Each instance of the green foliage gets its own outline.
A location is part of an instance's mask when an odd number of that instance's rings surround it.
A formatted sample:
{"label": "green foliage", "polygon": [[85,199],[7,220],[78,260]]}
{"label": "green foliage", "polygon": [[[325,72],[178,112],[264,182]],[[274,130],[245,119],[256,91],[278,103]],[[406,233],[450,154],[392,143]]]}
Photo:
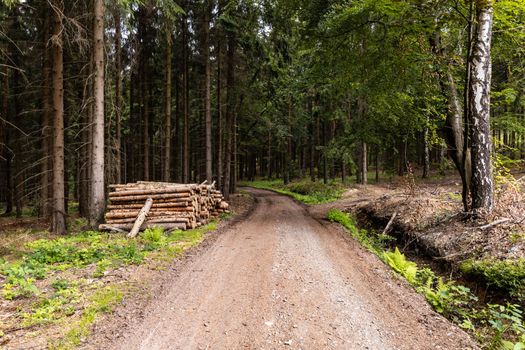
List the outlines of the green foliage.
{"label": "green foliage", "polygon": [[[327,219],[333,222],[341,223],[361,244],[374,253],[394,271],[406,279],[420,294],[424,295],[429,304],[438,312],[477,336],[486,349],[522,349],[525,342],[525,326],[523,320],[523,313],[520,306],[511,304],[504,305],[480,305],[477,297],[472,293],[470,289],[451,280],[445,281],[439,277],[428,267],[421,268],[414,262],[408,260],[397,247],[392,251],[384,251],[385,241],[379,240],[365,230],[359,229],[351,216],[337,209],[331,209],[327,214]],[[522,290],[524,278],[523,273],[524,261],[517,263],[502,262],[498,264],[483,262],[469,262],[462,265],[463,271],[471,273],[482,273],[496,284],[507,287]]]}
{"label": "green foliage", "polygon": [[1,266],[0,272],[6,277],[2,291],[4,299],[11,300],[20,297],[27,297],[39,294],[39,289],[34,285],[35,277],[31,277],[29,276],[40,275],[42,270],[38,269],[36,270],[31,266],[20,262],[11,264],[4,262]]}
{"label": "green foliage", "polygon": [[96,268],[93,274],[93,277],[97,278],[101,277],[105,275],[105,273],[112,264],[112,261],[108,259],[103,259],[96,263]]}
{"label": "green foliage", "polygon": [[330,209],[327,214],[327,219],[333,222],[337,222],[343,225],[351,234],[357,240],[366,248],[377,255],[380,255],[380,253],[394,238],[390,236],[368,231],[364,229],[359,229],[355,219],[350,215],[337,209]]}
{"label": "green foliage", "polygon": [[[73,268],[81,268],[95,263],[93,277],[98,278],[103,277],[108,269],[117,267],[123,264],[141,264],[147,255],[156,251],[165,251],[170,254],[174,252],[178,253],[201,242],[206,232],[217,229],[216,221],[205,226],[194,230],[183,231],[177,230],[166,236],[162,228],[151,228],[143,232],[138,240],[131,240],[119,235],[88,231],[74,235],[52,239],[40,239],[26,244],[27,252],[23,255],[23,259],[11,263],[0,260],[0,274],[6,276],[6,280],[3,285],[2,294],[5,300],[41,295],[40,291],[35,284],[36,280],[45,278],[50,270],[62,271]],[[68,281],[59,279],[52,282],[52,286],[56,291],[68,288]],[[50,310],[57,301],[53,302],[45,307]]]}
{"label": "green foliage", "polygon": [[510,239],[511,243],[515,244],[520,242],[525,241],[525,232],[515,232],[511,234]]}
{"label": "green foliage", "polygon": [[146,245],[146,249],[152,251],[164,246],[169,242],[164,234],[164,229],[159,227],[155,227],[153,228],[147,228],[144,232],[140,234],[140,238],[144,241]]}
{"label": "green foliage", "polygon": [[118,245],[113,246],[116,254],[115,255],[116,258],[122,261],[126,264],[139,264],[144,260],[145,254],[135,242],[130,243],[122,246],[116,246]]}
{"label": "green foliage", "polygon": [[31,326],[36,324],[40,324],[54,322],[71,315],[76,311],[76,306],[80,301],[81,297],[81,293],[78,287],[77,283],[71,283],[66,280],[57,280],[52,283],[55,292],[50,298],[44,298],[35,304],[31,311],[22,314],[23,322],[23,326]]}
{"label": "green foliage", "polygon": [[401,275],[411,284],[416,284],[416,276],[418,271],[417,264],[413,262],[408,261],[396,246],[394,252],[384,252],[382,257],[384,262],[388,264],[392,269]]}
{"label": "green foliage", "polygon": [[250,182],[243,182],[241,185],[270,190],[286,195],[306,204],[319,204],[332,202],[340,199],[344,189],[337,184],[325,184],[321,182],[313,182],[308,179],[305,179],[300,181],[292,182],[286,185],[284,185],[282,180],[261,180]]}
{"label": "green foliage", "polygon": [[462,195],[461,193],[449,192],[448,195],[448,197],[452,200],[459,202],[463,201],[462,200]]}
{"label": "green foliage", "polygon": [[493,336],[488,346],[489,349],[501,349],[516,350],[525,349],[525,325],[523,317],[523,312],[520,306],[514,304],[498,305],[488,304],[488,321],[493,331]]}
{"label": "green foliage", "polygon": [[111,312],[114,306],[122,300],[123,292],[115,286],[109,286],[95,292],[90,298],[90,304],[84,311],[79,322],[74,325],[66,334],[65,338],[55,345],[56,348],[73,348],[80,345],[81,339],[89,335],[91,328],[91,326],[95,321],[99,314],[104,313]]}
{"label": "green foliage", "polygon": [[336,209],[330,209],[327,214],[327,219],[332,222],[336,222],[341,224],[354,235],[357,235],[358,228],[357,228],[354,220],[351,216],[344,212],[340,210]]}
{"label": "green foliage", "polygon": [[518,298],[525,298],[525,259],[521,259],[517,260],[501,260],[497,261],[485,260],[478,261],[474,260],[469,260],[461,264],[460,267],[463,273],[470,275],[482,277],[490,285],[507,292],[511,295]]}
{"label": "green foliage", "polygon": [[72,240],[65,238],[60,238],[53,240],[48,240],[44,239],[35,241],[28,244],[27,247],[33,251],[28,257],[29,260],[37,261],[42,264],[73,263],[80,266],[89,264],[100,260],[103,256],[103,249],[96,244],[94,244],[89,247],[80,247],[74,244],[76,240]]}
{"label": "green foliage", "polygon": [[151,243],[158,243],[162,241],[164,237],[164,229],[160,227],[155,227],[153,228],[149,228],[140,234],[140,237],[145,241]]}

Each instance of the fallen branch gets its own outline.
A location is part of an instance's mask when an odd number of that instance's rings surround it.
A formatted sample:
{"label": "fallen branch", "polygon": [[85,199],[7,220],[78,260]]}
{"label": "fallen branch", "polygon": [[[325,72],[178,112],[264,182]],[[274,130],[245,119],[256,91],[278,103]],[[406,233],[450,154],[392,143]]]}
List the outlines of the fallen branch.
{"label": "fallen branch", "polygon": [[397,215],[397,212],[394,212],[387,225],[383,231],[382,233],[383,235],[387,234],[390,229],[390,228],[393,223],[393,222]]}
{"label": "fallen branch", "polygon": [[106,224],[102,224],[100,225],[99,226],[99,230],[102,231],[112,231],[127,234],[128,232],[119,228]]}
{"label": "fallen branch", "polygon": [[503,218],[498,220],[497,220],[489,224],[478,227],[479,229],[484,230],[493,227],[497,225],[511,221],[513,220],[509,218]]}
{"label": "fallen branch", "polygon": [[137,235],[149,212],[153,203],[153,199],[151,197],[146,200],[146,202],[144,206],[141,210],[133,226],[131,231],[129,232],[128,237],[132,238],[136,236]]}

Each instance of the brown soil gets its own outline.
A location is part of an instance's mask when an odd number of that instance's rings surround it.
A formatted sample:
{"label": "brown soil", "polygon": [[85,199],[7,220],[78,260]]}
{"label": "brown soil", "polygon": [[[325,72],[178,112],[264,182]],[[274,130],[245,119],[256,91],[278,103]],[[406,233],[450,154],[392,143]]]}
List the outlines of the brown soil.
{"label": "brown soil", "polygon": [[275,349],[279,348],[302,349],[473,349],[477,347],[468,335],[433,311],[423,298],[404,281],[397,277],[372,254],[364,250],[338,226],[313,219],[306,209],[289,198],[264,190],[249,190],[257,199],[256,208],[246,219],[224,230],[187,261],[165,275],[163,288],[154,290],[155,297],[146,305],[130,300],[117,310],[117,317],[108,317],[95,331],[95,336],[85,348],[124,349]]}
{"label": "brown soil", "polygon": [[[496,194],[496,209],[491,216],[477,220],[466,219],[466,215],[462,215],[461,188],[455,179],[445,178],[438,182],[427,182],[412,186],[401,186],[375,185],[364,188],[356,188],[349,190],[341,201],[317,207],[311,211],[318,217],[322,217],[328,208],[334,207],[355,213],[362,223],[368,223],[373,227],[380,230],[384,228],[394,213],[397,215],[390,233],[414,248],[425,251],[428,256],[455,264],[470,258],[483,259],[516,259],[525,257],[525,192],[520,182],[509,183],[501,187]],[[482,227],[504,218],[509,221],[485,228]]]}

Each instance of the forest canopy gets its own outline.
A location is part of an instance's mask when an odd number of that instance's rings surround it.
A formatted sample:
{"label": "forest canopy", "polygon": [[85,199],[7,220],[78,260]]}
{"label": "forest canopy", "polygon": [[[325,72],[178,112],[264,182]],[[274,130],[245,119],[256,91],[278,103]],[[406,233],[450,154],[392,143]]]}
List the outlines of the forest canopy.
{"label": "forest canopy", "polygon": [[30,208],[35,214],[51,219],[53,232],[64,233],[69,203],[78,202],[80,214],[89,218],[93,227],[102,221],[108,184],[150,180],[183,183],[214,181],[226,196],[235,191],[239,180],[282,178],[285,183],[302,176],[326,183],[340,176],[345,183],[353,175],[360,184],[380,180],[384,173],[427,177],[453,168],[462,182],[464,211],[481,214],[492,211],[495,180],[525,158],[525,3],[521,0],[260,0],[136,1],[2,0],[0,6],[0,201],[6,214]]}

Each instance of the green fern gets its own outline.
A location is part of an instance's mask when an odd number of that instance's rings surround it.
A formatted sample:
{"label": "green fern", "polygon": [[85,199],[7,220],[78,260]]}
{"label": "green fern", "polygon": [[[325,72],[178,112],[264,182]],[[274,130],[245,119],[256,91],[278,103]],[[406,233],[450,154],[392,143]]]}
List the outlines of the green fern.
{"label": "green fern", "polygon": [[383,260],[395,271],[401,275],[413,286],[416,282],[416,278],[418,270],[416,263],[407,260],[405,256],[401,253],[397,247],[393,252],[383,252]]}

